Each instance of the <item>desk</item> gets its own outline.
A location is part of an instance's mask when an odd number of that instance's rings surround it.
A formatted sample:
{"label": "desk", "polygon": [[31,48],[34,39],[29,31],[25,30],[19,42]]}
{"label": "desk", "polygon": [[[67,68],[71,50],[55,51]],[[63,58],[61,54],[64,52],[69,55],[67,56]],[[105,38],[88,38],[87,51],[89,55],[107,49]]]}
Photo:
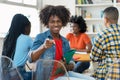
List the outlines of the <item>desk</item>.
{"label": "desk", "polygon": [[73,55],[73,59],[76,61],[86,62],[91,61],[90,56],[90,54],[85,53],[87,54],[80,54],[76,53]]}

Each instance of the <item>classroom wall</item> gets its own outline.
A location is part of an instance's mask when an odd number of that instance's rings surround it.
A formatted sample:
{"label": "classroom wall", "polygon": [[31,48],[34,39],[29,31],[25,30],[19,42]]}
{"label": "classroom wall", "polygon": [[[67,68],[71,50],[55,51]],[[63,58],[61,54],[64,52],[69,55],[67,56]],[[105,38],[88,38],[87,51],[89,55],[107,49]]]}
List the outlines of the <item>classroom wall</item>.
{"label": "classroom wall", "polygon": [[[46,5],[63,5],[70,10],[71,15],[75,15],[75,0],[42,0],[42,7],[44,7]],[[64,38],[69,31],[70,33],[70,26],[69,23],[66,27],[62,28],[61,32],[60,32],[62,36],[63,34]],[[46,31],[47,29],[44,27],[42,27],[42,32]]]}
{"label": "classroom wall", "polygon": [[2,52],[3,42],[3,38],[0,38],[0,56]]}

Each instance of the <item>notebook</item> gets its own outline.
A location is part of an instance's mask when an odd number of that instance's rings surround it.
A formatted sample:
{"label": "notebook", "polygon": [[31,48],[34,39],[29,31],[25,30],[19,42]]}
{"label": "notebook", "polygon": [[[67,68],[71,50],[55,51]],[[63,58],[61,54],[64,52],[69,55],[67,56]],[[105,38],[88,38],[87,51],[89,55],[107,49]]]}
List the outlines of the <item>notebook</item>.
{"label": "notebook", "polygon": [[76,50],[70,50],[64,54],[64,58],[66,59],[66,63],[69,64],[70,60],[72,59],[74,54],[75,54]]}

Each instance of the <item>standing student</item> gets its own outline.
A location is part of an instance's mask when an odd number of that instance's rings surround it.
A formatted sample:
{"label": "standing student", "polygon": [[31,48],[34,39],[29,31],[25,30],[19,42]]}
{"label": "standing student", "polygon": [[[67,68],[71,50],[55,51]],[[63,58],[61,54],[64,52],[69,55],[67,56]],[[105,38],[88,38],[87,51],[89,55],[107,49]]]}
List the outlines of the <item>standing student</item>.
{"label": "standing student", "polygon": [[[99,33],[96,37],[94,44],[92,48],[92,54],[91,59],[94,61],[98,62],[98,67],[95,72],[93,76],[94,76],[99,80],[105,80],[106,75],[111,65],[114,61],[114,58],[120,58],[119,54],[120,55],[119,51],[120,53],[120,26],[118,24],[119,13],[117,8],[115,7],[108,7],[104,10],[103,14],[104,13],[103,19],[104,17],[104,23],[106,27],[106,29]],[[114,80],[114,77],[112,77],[113,76],[117,75],[113,73],[112,75],[111,75],[111,80]],[[119,66],[118,69],[119,71]]]}
{"label": "standing student", "polygon": [[[72,33],[68,33],[66,37],[67,39],[70,43],[70,47],[71,49],[75,49],[77,51],[83,52],[90,53],[92,46],[91,41],[89,37],[85,32],[86,32],[87,28],[85,21],[82,17],[83,16],[72,16],[70,19],[72,30],[73,32]],[[89,68],[90,64],[90,62],[77,62],[74,70],[76,72],[82,73],[83,71]]]}
{"label": "standing student", "polygon": [[10,57],[12,60],[13,58],[13,61],[15,65],[16,66],[17,66],[19,71],[20,71],[21,74],[24,79],[25,80],[30,80],[31,78],[31,72],[26,72],[25,67],[26,62],[28,58],[28,53],[32,45],[32,40],[29,36],[31,27],[31,23],[30,22],[27,18],[27,17],[21,14],[18,14],[14,15],[14,16],[12,20],[11,25],[9,29],[8,33],[5,38],[4,41],[2,55],[4,55]]}
{"label": "standing student", "polygon": [[[68,71],[72,70],[74,66],[72,63],[66,64],[66,62],[62,61],[62,59],[65,53],[70,50],[69,44],[67,40],[62,36],[60,35],[60,31],[63,26],[67,26],[66,25],[68,22],[70,17],[70,13],[68,9],[63,6],[55,6],[49,5],[45,7],[40,11],[40,15],[39,16],[42,23],[43,24],[48,28],[48,30],[44,32],[37,35],[34,42],[30,52],[30,56],[29,60],[32,62],[34,62],[40,59],[49,59],[61,61],[63,63],[64,63]],[[78,80],[81,78],[81,75],[77,76],[79,75],[74,75],[74,71],[73,73],[69,73],[69,77],[70,76],[78,78]],[[90,79],[92,77],[86,76],[84,78]],[[39,70],[38,70],[36,71],[41,71]]]}

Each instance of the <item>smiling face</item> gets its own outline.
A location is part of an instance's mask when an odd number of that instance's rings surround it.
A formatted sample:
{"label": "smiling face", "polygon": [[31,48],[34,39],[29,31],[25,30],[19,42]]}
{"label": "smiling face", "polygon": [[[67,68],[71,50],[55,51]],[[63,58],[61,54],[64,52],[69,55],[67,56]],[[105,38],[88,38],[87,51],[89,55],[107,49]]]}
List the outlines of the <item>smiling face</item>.
{"label": "smiling face", "polygon": [[75,23],[71,24],[72,29],[74,34],[78,34],[80,31],[79,25]]}
{"label": "smiling face", "polygon": [[62,27],[62,22],[58,16],[51,16],[48,23],[48,26],[52,34],[59,34]]}

